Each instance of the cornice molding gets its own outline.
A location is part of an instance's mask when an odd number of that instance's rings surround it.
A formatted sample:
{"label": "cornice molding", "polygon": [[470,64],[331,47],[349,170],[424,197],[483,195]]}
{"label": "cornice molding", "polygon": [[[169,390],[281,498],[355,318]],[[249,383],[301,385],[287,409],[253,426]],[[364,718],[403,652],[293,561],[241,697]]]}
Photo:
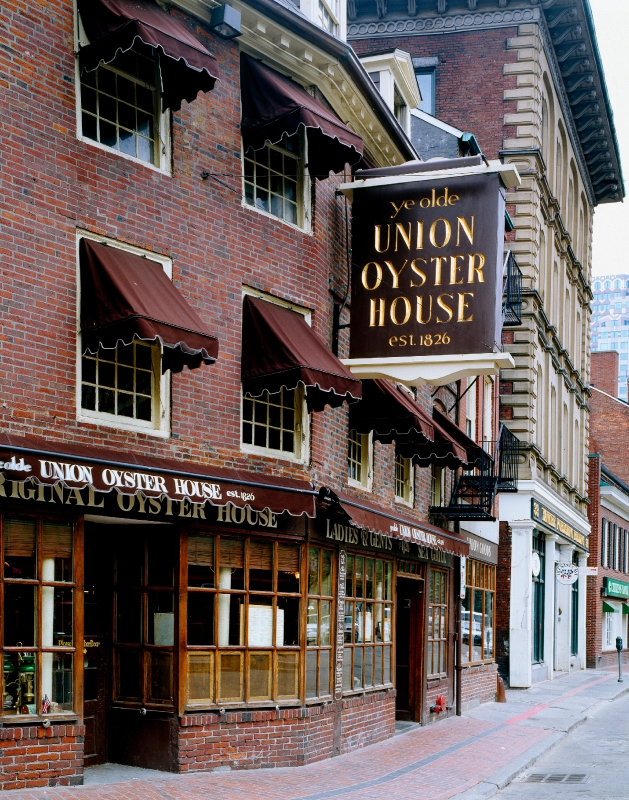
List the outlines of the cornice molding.
{"label": "cornice molding", "polygon": [[432,35],[490,28],[508,27],[521,24],[538,22],[542,15],[539,7],[534,8],[451,14],[418,19],[410,16],[402,19],[359,22],[348,22],[348,41],[352,39],[377,38],[386,35],[412,34],[417,35]]}

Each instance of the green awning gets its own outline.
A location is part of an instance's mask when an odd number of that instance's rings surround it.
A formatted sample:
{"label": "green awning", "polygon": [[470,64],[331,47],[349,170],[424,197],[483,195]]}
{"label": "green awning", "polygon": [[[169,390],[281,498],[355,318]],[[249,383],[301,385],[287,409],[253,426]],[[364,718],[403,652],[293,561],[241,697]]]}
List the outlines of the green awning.
{"label": "green awning", "polygon": [[[605,601],[603,601],[603,611],[609,613],[613,613],[618,612],[618,609],[613,606]],[[629,612],[625,612],[625,613],[629,613]]]}
{"label": "green awning", "polygon": [[629,604],[624,603],[622,607],[622,611],[623,615],[629,615]]}

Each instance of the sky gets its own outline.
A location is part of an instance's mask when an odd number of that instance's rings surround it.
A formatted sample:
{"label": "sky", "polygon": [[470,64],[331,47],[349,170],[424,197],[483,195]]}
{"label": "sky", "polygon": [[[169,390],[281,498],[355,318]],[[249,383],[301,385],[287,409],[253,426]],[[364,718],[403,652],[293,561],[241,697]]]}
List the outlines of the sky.
{"label": "sky", "polygon": [[613,112],[626,187],[628,194],[623,203],[602,204],[597,207],[594,215],[592,268],[594,275],[612,274],[619,272],[629,272],[629,263],[624,259],[619,259],[618,240],[629,228],[629,86],[627,82],[627,69],[629,65],[629,0],[590,0],[596,28],[597,37]]}

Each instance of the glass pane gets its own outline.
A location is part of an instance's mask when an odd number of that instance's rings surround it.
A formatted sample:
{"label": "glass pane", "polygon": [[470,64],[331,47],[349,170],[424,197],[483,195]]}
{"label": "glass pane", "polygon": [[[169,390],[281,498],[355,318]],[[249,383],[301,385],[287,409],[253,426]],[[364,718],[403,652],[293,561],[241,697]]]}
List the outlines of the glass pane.
{"label": "glass pane", "polygon": [[317,696],[317,650],[308,650],[306,654],[306,698],[312,698]]}
{"label": "glass pane", "polygon": [[343,691],[349,691],[353,689],[352,673],[352,648],[344,648],[343,665]]}
{"label": "glass pane", "polygon": [[[483,591],[474,589],[473,594],[474,599],[473,604],[472,631],[472,661],[479,661],[483,659],[482,644],[482,632],[483,610]],[[443,632],[442,636],[446,634]]]}
{"label": "glass pane", "polygon": [[363,590],[363,583],[364,561],[364,557],[356,557],[355,560],[356,567],[355,569],[356,595],[354,595],[358,598],[364,597]]}
{"label": "glass pane", "polygon": [[379,642],[383,642],[383,632],[382,619],[383,605],[379,603],[374,605],[374,641]]}
{"label": "glass pane", "polygon": [[[47,657],[52,658],[52,691],[48,698],[51,703],[47,713],[55,713],[61,711],[72,711],[73,703],[73,654],[45,653],[42,656],[42,662]],[[42,713],[44,709],[44,704],[48,693],[44,691],[45,685],[45,678],[42,674]]]}
{"label": "glass pane", "polygon": [[249,589],[252,591],[260,591],[273,592],[273,545],[269,543],[250,541],[249,546]]}
{"label": "glass pane", "polygon": [[43,526],[42,551],[42,579],[60,582],[73,580],[72,567],[72,551],[73,527],[69,524],[60,524],[44,521]]}
{"label": "glass pane", "polygon": [[37,713],[36,704],[36,653],[4,653],[4,661],[3,706],[5,715],[10,714],[33,714]]}
{"label": "glass pane", "polygon": [[380,600],[383,599],[383,561],[375,561],[375,598]]}
{"label": "glass pane", "polygon": [[354,650],[354,689],[359,689],[363,686],[362,677],[363,647],[356,647]]}
{"label": "glass pane", "polygon": [[140,700],[140,688],[141,684],[140,663],[140,657],[141,655],[139,650],[118,650],[116,653],[115,664],[115,699]]}
{"label": "glass pane", "polygon": [[213,703],[214,695],[214,653],[204,653],[188,652],[188,686],[187,690],[188,702],[193,703]]}
{"label": "glass pane", "polygon": [[384,616],[383,629],[384,635],[383,640],[386,642],[392,642],[392,605],[386,604],[384,607]]}
{"label": "glass pane", "polygon": [[210,592],[188,592],[187,635],[187,641],[189,645],[214,645],[214,594]]}
{"label": "glass pane", "polygon": [[[261,596],[251,595],[249,599],[248,642],[250,647],[273,647],[273,598]],[[284,616],[283,609],[278,609],[278,628],[277,635],[284,638]]]}
{"label": "glass pane", "polygon": [[319,644],[325,646],[330,644],[331,626],[331,601],[322,601],[320,603],[320,639]]}
{"label": "glass pane", "polygon": [[36,579],[36,550],[37,524],[35,520],[7,518],[4,521],[5,554],[4,573],[5,578],[28,579]]}
{"label": "glass pane", "polygon": [[322,556],[321,587],[321,595],[328,596],[332,596],[332,551],[323,550],[321,554]]}
{"label": "glass pane", "polygon": [[309,598],[308,602],[307,619],[307,646],[318,646],[318,611],[319,601]]}
{"label": "glass pane", "polygon": [[366,559],[365,584],[365,597],[369,599],[373,599],[374,595],[374,559]]}
{"label": "glass pane", "polygon": [[373,648],[368,646],[365,650],[365,656],[364,683],[365,687],[373,686]]}
{"label": "glass pane", "polygon": [[354,597],[354,556],[348,554],[346,564],[346,597]]}
{"label": "glass pane", "polygon": [[319,650],[319,696],[325,696],[330,694],[330,658],[331,650]]}
{"label": "glass pane", "polygon": [[192,587],[197,587],[214,588],[215,584],[215,568],[214,553],[215,541],[214,537],[206,536],[196,536],[190,535],[188,539],[188,585]]}
{"label": "glass pane", "polygon": [[299,615],[300,602],[299,598],[277,597],[276,626],[276,647],[291,646],[299,646]]}
{"label": "glass pane", "polygon": [[219,646],[236,646],[244,644],[244,595],[234,594],[220,594],[218,597],[218,642]]}
{"label": "glass pane", "polygon": [[345,609],[344,632],[344,643],[353,643],[354,638],[353,635],[354,631],[353,616],[353,602],[345,602]]}
{"label": "glass pane", "polygon": [[147,593],[148,607],[148,620],[147,643],[152,644],[166,646],[172,646],[174,642],[174,593],[161,591],[159,592],[153,591]]}
{"label": "glass pane", "polygon": [[391,562],[385,562],[385,594],[384,596],[386,600],[392,600],[392,566],[393,566]]}
{"label": "glass pane", "polygon": [[485,608],[484,631],[484,658],[488,659],[493,658],[494,653],[493,634],[493,600],[494,596],[492,592],[487,591],[485,594]]}
{"label": "glass pane", "polygon": [[221,652],[219,655],[219,701],[237,702],[243,700],[243,652]]}
{"label": "glass pane", "polygon": [[291,651],[279,651],[277,654],[277,693],[278,699],[290,699],[297,698],[299,693],[299,652]]}
{"label": "glass pane", "polygon": [[374,633],[374,626],[373,622],[374,612],[374,603],[365,603],[365,622],[364,641],[369,642],[373,641]]}
{"label": "glass pane", "polygon": [[375,650],[375,656],[374,679],[374,685],[382,685],[383,681],[382,672],[382,664],[383,648],[378,646]]}
{"label": "glass pane", "polygon": [[147,544],[148,566],[147,585],[170,587],[174,586],[175,566],[177,562],[175,547],[177,540],[176,536],[170,532],[166,534],[151,533],[148,538]]}
{"label": "glass pane", "polygon": [[124,539],[118,542],[116,558],[116,580],[118,585],[131,586],[140,586],[142,582],[144,561],[144,543],[142,538],[136,534],[127,532]]}
{"label": "glass pane", "polygon": [[309,594],[318,595],[319,593],[319,549],[310,547],[309,549],[308,568],[308,590]]}
{"label": "glass pane", "polygon": [[467,663],[470,659],[470,616],[471,606],[470,608],[471,591],[469,587],[465,591],[465,597],[461,605],[461,624],[462,646],[462,661]]}
{"label": "glass pane", "polygon": [[249,653],[249,700],[267,700],[271,698],[272,692],[272,652],[258,652],[254,651]]}
{"label": "glass pane", "polygon": [[244,540],[240,539],[230,539],[221,537],[219,548],[220,563],[219,574],[219,588],[227,590],[230,589],[244,589]]}
{"label": "glass pane", "polygon": [[364,604],[361,602],[357,602],[356,607],[354,631],[356,644],[364,642]]}
{"label": "glass pane", "polygon": [[34,646],[36,642],[36,624],[37,612],[36,587],[31,585],[4,584],[4,645],[9,647]]}
{"label": "glass pane", "polygon": [[173,702],[173,654],[171,651],[159,652],[161,651],[148,650],[146,653],[147,664],[148,702]]}
{"label": "glass pane", "polygon": [[[42,645],[47,646],[47,639],[52,639],[51,644],[58,647],[73,647],[73,589],[69,588],[43,586],[42,591]],[[49,625],[52,620],[52,636],[49,637]],[[49,606],[52,599],[52,608]]]}
{"label": "glass pane", "polygon": [[384,647],[384,683],[387,684],[391,683],[391,647]]}
{"label": "glass pane", "polygon": [[119,589],[116,593],[116,641],[122,643],[130,643],[139,644],[142,640],[142,627],[141,596],[138,590]]}
{"label": "glass pane", "polygon": [[300,589],[300,549],[298,546],[278,544],[278,565],[277,592],[295,593],[299,593]]}

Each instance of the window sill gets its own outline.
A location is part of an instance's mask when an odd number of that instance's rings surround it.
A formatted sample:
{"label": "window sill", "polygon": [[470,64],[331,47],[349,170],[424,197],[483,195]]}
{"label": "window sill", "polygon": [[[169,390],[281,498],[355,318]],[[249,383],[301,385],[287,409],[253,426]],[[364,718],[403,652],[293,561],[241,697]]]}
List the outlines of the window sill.
{"label": "window sill", "polygon": [[393,683],[389,683],[373,687],[366,687],[361,689],[351,690],[344,690],[342,694],[342,698],[350,698],[369,694],[373,694],[392,690],[394,687]]}
{"label": "window sill", "polygon": [[53,724],[75,723],[79,721],[76,712],[66,712],[64,713],[48,714],[44,715],[36,714],[32,714],[2,715],[0,720],[3,726],[12,725],[20,726],[27,725],[42,725],[46,720]]}
{"label": "window sill", "polygon": [[414,503],[415,502],[406,500],[400,497],[396,496],[394,499],[397,504],[402,505],[408,508],[414,508]]}
{"label": "window sill", "polygon": [[150,427],[146,427],[130,424],[125,424],[118,419],[111,419],[98,416],[91,416],[80,412],[77,416],[77,422],[84,423],[111,428],[121,431],[135,433],[141,433],[147,435],[165,439],[170,438],[171,434],[170,430],[164,430]]}
{"label": "window sill", "polygon": [[293,230],[308,236],[312,236],[312,228],[310,224],[308,224],[303,227],[287,221],[273,214],[248,203],[246,201],[243,196],[241,204],[243,208],[259,214],[264,217],[286,226]]}
{"label": "window sill", "polygon": [[[78,133],[77,139],[81,142],[104,152],[120,157],[125,160],[133,163],[139,166],[145,167],[153,171],[168,177],[172,177],[172,172],[170,167],[159,167],[146,161],[137,158],[113,148],[109,147]],[[163,155],[164,161],[169,161],[167,154]]]}
{"label": "window sill", "polygon": [[268,449],[242,443],[241,444],[240,448],[243,453],[281,460],[300,465],[306,465],[307,461],[305,458],[299,458],[292,454],[292,455],[285,451]]}
{"label": "window sill", "polygon": [[367,493],[372,493],[372,488],[371,481],[366,485],[351,478],[347,478],[347,485],[350,487],[355,488]]}

